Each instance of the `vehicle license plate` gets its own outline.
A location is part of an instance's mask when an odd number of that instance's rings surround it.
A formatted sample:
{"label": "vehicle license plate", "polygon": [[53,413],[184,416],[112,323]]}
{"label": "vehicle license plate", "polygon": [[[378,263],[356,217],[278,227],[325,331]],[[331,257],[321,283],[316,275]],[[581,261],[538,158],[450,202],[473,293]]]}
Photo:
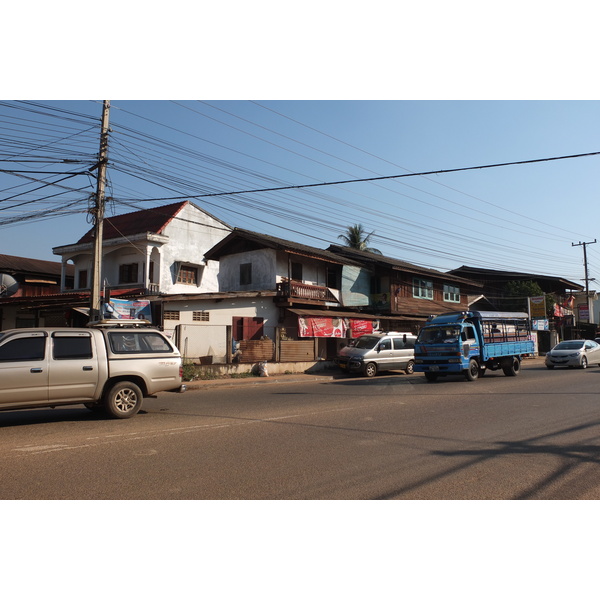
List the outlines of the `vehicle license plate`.
{"label": "vehicle license plate", "polygon": [[435,365],[433,365],[429,367],[429,371],[438,371],[439,369],[439,367]]}

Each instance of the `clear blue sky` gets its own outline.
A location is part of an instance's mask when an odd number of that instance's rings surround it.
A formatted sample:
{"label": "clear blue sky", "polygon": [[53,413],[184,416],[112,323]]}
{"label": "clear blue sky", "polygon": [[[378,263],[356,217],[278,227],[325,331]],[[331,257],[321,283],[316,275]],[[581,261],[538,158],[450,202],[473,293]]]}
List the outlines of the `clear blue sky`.
{"label": "clear blue sky", "polygon": [[[347,226],[360,223],[373,234],[372,245],[387,255],[442,271],[464,265],[557,275],[579,282],[584,276],[582,248],[571,243],[592,242],[598,235],[599,156],[370,182],[352,183],[286,191],[251,193],[205,198],[198,195],[370,178],[600,152],[600,102],[589,101],[111,101],[109,161],[108,215],[168,203],[184,196],[229,224],[323,248],[337,240]],[[101,101],[35,101],[35,105],[7,100],[0,105],[0,129],[3,139],[1,168],[10,170],[72,172],[91,165],[97,149]],[[48,176],[23,172],[17,175],[0,174],[0,253],[55,260],[52,247],[75,242],[88,228],[85,196],[94,191],[94,179],[83,174],[60,184],[83,190],[69,192],[53,186],[33,192],[40,184],[22,177],[41,178]],[[43,208],[57,209],[73,202],[66,214],[43,220],[19,220]],[[589,277],[600,277],[600,245],[588,245]],[[82,165],[25,161],[51,158],[82,158]]]}

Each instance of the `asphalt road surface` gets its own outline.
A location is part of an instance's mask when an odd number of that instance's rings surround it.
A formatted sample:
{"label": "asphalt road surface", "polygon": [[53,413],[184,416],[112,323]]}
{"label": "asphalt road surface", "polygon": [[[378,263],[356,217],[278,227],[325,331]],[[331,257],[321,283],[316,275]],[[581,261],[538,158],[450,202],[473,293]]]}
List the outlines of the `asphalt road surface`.
{"label": "asphalt road surface", "polygon": [[331,380],[204,387],[181,394],[166,393],[145,401],[142,411],[136,418],[121,421],[105,419],[81,407],[5,412],[0,412],[0,499],[600,499],[600,368],[546,370],[540,360],[527,362],[518,377],[507,377],[496,371],[472,383],[458,377],[427,383],[421,374]]}

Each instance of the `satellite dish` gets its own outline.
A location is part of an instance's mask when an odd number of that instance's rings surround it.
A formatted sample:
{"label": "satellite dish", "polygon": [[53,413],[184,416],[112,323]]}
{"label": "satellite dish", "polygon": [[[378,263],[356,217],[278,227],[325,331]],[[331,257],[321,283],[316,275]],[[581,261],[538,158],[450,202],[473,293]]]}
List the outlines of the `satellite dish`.
{"label": "satellite dish", "polygon": [[16,293],[19,288],[18,282],[10,275],[4,273],[0,273],[0,297],[7,297],[11,296]]}

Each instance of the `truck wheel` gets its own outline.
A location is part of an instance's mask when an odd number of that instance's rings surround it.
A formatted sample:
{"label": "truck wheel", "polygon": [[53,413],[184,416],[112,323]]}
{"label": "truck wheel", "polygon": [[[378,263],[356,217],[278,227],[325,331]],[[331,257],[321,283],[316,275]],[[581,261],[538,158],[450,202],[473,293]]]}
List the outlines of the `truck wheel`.
{"label": "truck wheel", "polygon": [[409,375],[413,374],[414,372],[414,361],[410,360],[412,361],[409,361],[405,369],[405,373]]}
{"label": "truck wheel", "polygon": [[374,377],[376,374],[378,369],[376,364],[371,362],[366,365],[364,371],[365,376],[370,377]]}
{"label": "truck wheel", "polygon": [[424,374],[428,382],[435,382],[438,378],[438,373],[426,372]]}
{"label": "truck wheel", "polygon": [[479,373],[479,366],[476,360],[471,359],[469,363],[469,367],[465,372],[465,376],[468,381],[474,381],[478,379]]}
{"label": "truck wheel", "polygon": [[140,410],[143,398],[142,392],[138,386],[131,382],[124,381],[116,384],[109,390],[104,399],[104,406],[105,410],[111,417],[123,419],[132,417]]}
{"label": "truck wheel", "polygon": [[512,357],[509,362],[502,367],[503,373],[507,376],[517,376],[520,371],[520,360],[516,357]]}

